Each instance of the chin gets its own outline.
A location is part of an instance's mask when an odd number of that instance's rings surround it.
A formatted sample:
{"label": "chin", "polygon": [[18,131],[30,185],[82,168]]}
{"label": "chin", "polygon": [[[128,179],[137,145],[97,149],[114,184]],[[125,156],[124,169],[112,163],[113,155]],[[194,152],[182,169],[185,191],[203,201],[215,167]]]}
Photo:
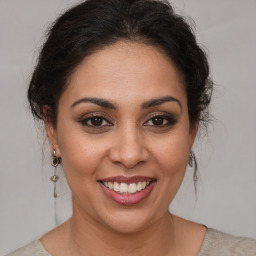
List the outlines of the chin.
{"label": "chin", "polygon": [[151,221],[147,218],[144,217],[146,216],[141,216],[138,214],[132,214],[128,213],[124,214],[124,213],[120,216],[116,216],[115,214],[115,218],[109,219],[108,223],[105,224],[109,225],[107,226],[116,232],[121,233],[127,234],[132,233],[136,233],[141,231],[145,229],[149,226],[150,226]]}
{"label": "chin", "polygon": [[100,216],[101,220],[104,224],[104,226],[108,229],[118,233],[129,234],[136,233],[144,230],[151,226],[155,221],[160,218],[160,216],[156,216],[160,213],[158,210],[157,214],[152,214],[152,209],[136,209],[131,207],[127,208],[120,210],[121,209],[117,210],[108,211],[105,215],[103,211],[102,211]]}

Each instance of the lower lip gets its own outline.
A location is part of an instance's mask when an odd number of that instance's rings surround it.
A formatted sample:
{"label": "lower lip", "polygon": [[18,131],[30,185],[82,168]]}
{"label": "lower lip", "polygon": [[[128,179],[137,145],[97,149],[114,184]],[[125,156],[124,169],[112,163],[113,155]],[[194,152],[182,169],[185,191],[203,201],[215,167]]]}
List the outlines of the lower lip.
{"label": "lower lip", "polygon": [[148,197],[154,186],[155,182],[153,181],[144,189],[133,194],[120,194],[110,189],[105,186],[100,182],[99,183],[101,186],[104,192],[109,198],[118,203],[124,205],[132,205],[137,204],[144,200],[144,199]]}

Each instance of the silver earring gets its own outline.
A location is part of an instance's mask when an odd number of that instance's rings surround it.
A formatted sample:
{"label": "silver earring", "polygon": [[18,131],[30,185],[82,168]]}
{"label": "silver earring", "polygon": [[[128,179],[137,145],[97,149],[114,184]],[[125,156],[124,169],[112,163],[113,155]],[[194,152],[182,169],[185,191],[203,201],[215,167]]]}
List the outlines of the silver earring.
{"label": "silver earring", "polygon": [[54,175],[50,177],[50,179],[53,183],[54,181],[54,192],[53,194],[54,198],[57,198],[56,187],[56,182],[57,182],[59,178],[60,177],[56,175],[57,167],[60,162],[60,158],[56,157],[56,152],[57,151],[53,150],[51,162],[51,164],[54,168]]}
{"label": "silver earring", "polygon": [[191,150],[190,155],[188,159],[188,163],[190,167],[194,167],[193,179],[195,183],[198,181],[197,170],[198,167],[197,164],[196,158],[193,152]]}

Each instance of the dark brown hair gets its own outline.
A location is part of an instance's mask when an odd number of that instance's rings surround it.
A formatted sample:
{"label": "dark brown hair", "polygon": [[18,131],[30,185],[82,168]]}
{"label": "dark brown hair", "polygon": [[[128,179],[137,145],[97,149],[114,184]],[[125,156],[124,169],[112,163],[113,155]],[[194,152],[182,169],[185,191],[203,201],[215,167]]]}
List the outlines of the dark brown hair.
{"label": "dark brown hair", "polygon": [[30,84],[28,91],[28,98],[34,118],[43,119],[43,107],[48,104],[49,110],[46,117],[56,126],[58,101],[67,84],[68,80],[74,70],[81,62],[85,57],[106,46],[114,43],[120,40],[126,40],[148,44],[159,47],[170,57],[183,75],[187,94],[188,107],[190,122],[192,124],[199,120],[202,124],[208,122],[208,108],[211,98],[213,84],[209,77],[209,69],[206,55],[202,49],[198,46],[192,29],[182,17],[174,13],[173,9],[168,1],[162,0],[88,0],[75,6],[60,16],[48,31],[47,39],[41,50]]}

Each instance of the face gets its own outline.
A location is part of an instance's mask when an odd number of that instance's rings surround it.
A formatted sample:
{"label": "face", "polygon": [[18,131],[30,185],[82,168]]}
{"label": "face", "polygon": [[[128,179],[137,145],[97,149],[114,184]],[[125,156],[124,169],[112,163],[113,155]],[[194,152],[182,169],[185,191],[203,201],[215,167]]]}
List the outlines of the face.
{"label": "face", "polygon": [[73,195],[74,217],[78,213],[90,222],[121,232],[132,232],[140,230],[159,220],[168,213],[168,207],[176,193],[182,181],[190,151],[196,132],[196,128],[190,127],[187,105],[186,93],[181,74],[169,58],[161,51],[155,47],[137,43],[119,42],[100,50],[85,58],[72,75],[67,88],[59,98],[57,124],[56,129],[49,123],[45,122],[49,140],[58,157],[62,157],[62,165]]}

